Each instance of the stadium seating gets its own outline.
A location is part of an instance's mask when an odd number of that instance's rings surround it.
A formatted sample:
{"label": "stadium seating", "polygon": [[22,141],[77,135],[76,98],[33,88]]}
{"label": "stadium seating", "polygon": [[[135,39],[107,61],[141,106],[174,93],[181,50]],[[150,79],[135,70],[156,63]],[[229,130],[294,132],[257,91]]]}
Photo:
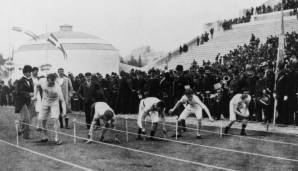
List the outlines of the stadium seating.
{"label": "stadium seating", "polygon": [[[249,40],[252,34],[259,38],[261,43],[265,42],[267,37],[271,35],[278,36],[281,32],[281,18],[275,18],[263,21],[257,21],[246,23],[234,25],[232,30],[217,32],[215,32],[214,37],[207,42],[201,45],[197,46],[196,42],[188,43],[189,47],[187,52],[180,53],[176,51],[171,57],[165,57],[158,59],[154,61],[150,64],[144,67],[144,70],[147,70],[153,67],[165,69],[164,68],[168,62],[168,69],[173,69],[179,64],[183,65],[185,68],[189,68],[193,60],[196,60],[201,65],[203,60],[207,60],[214,61],[215,57],[219,52],[222,56],[237,47],[249,42]],[[284,18],[285,32],[298,31],[298,21],[296,16],[289,16]]]}

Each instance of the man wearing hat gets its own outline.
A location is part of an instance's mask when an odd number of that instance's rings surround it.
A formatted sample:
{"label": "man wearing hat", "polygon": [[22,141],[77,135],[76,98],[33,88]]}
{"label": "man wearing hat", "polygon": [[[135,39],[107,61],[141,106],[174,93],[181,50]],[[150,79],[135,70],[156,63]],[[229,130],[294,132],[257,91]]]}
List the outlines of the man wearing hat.
{"label": "man wearing hat", "polygon": [[230,113],[230,122],[226,127],[224,133],[227,134],[232,125],[236,122],[236,115],[240,116],[240,117],[242,120],[242,129],[240,134],[244,136],[246,135],[245,129],[247,125],[249,114],[249,105],[251,100],[251,96],[248,93],[250,92],[247,90],[243,90],[242,89],[243,93],[239,93],[235,95],[234,96],[230,101],[229,107]]}
{"label": "man wearing hat", "polygon": [[[181,114],[178,119],[178,133],[177,137],[181,137],[182,135],[182,127],[183,120],[185,123],[185,119],[189,117],[190,114],[195,114],[198,121],[198,127],[197,138],[201,138],[201,136],[199,133],[200,128],[202,123],[201,124],[202,114],[202,110],[204,110],[208,116],[210,121],[214,121],[210,114],[209,110],[205,104],[195,95],[189,85],[185,86],[185,95],[182,96],[182,97],[176,104],[169,112],[170,113],[174,112],[180,105],[184,104],[185,106],[185,108]],[[177,135],[172,135],[175,136]]]}
{"label": "man wearing hat", "polygon": [[9,99],[9,88],[6,84],[5,86],[5,82],[2,80],[1,79],[0,86],[0,104],[1,106],[5,106],[8,105]]}
{"label": "man wearing hat", "polygon": [[77,92],[82,100],[83,100],[83,106],[85,114],[87,129],[90,129],[91,122],[93,118],[91,111],[91,107],[93,103],[97,101],[97,91],[99,87],[98,86],[91,78],[92,77],[91,73],[87,72],[85,75],[85,82],[81,84]]}
{"label": "man wearing hat", "polygon": [[[173,103],[175,103],[183,96],[184,92],[184,85],[185,87],[188,83],[187,80],[184,76],[183,71],[184,70],[182,65],[177,65],[175,69],[176,69],[176,73],[173,84],[173,95],[172,93],[173,99]],[[183,110],[183,106],[180,106],[175,113],[179,116]],[[186,131],[186,125],[185,120],[182,120],[181,123],[184,131]]]}
{"label": "man wearing hat", "polygon": [[23,69],[23,73],[24,75],[21,79],[17,81],[16,95],[15,104],[15,113],[20,113],[20,128],[19,133],[23,134],[23,138],[26,139],[30,139],[29,132],[30,130],[29,125],[24,125],[26,124],[30,124],[33,110],[33,105],[31,99],[34,95],[34,85],[31,77],[32,67],[29,65],[25,65]]}

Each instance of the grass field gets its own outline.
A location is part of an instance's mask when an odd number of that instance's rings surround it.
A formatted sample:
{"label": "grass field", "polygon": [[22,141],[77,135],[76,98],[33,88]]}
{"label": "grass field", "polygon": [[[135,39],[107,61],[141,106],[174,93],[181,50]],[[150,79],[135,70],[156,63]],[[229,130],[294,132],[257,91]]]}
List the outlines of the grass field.
{"label": "grass field", "polygon": [[[298,145],[289,145],[277,143],[260,141],[256,140],[231,136],[223,136],[221,139],[218,134],[206,133],[202,133],[203,139],[195,139],[195,132],[188,130],[179,141],[193,143],[193,145],[167,141],[135,141],[136,135],[129,135],[129,140],[127,143],[125,133],[116,133],[120,138],[121,144],[113,144],[110,138],[111,133],[105,136],[106,143],[153,153],[166,156],[164,157],[159,157],[103,144],[94,143],[92,144],[86,144],[84,140],[77,139],[77,143],[73,145],[73,137],[62,135],[63,145],[57,146],[52,142],[44,143],[37,142],[41,138],[41,134],[32,128],[32,140],[26,140],[20,139],[20,146],[63,160],[73,163],[95,170],[170,170],[218,170],[218,169],[191,164],[186,162],[172,160],[166,157],[172,157],[189,161],[194,163],[198,162],[219,167],[235,170],[298,170]],[[16,170],[25,171],[34,170],[38,171],[47,170],[80,170],[80,169],[52,160],[24,151],[0,142],[0,170]],[[12,143],[16,144],[16,133],[14,123],[16,116],[13,112],[14,108],[2,107],[0,110],[0,139]],[[249,138],[250,137],[294,143],[298,142],[298,136],[290,135],[276,134],[253,131],[248,131]],[[81,137],[87,137],[88,130],[82,125],[77,125],[77,135]],[[128,132],[137,132],[136,120],[128,120]],[[121,130],[125,130],[125,119],[118,119],[116,127]],[[73,120],[74,116],[79,121],[84,122],[84,115],[71,115]],[[218,131],[220,128],[204,126],[203,130]],[[169,135],[175,134],[175,127],[168,126]],[[224,150],[225,149],[230,149],[238,151],[248,152],[252,154],[246,154]],[[73,134],[73,129],[67,130],[63,129],[62,132],[69,134]],[[232,130],[231,134],[239,134],[239,130]],[[99,131],[96,131],[96,140],[98,140]],[[161,130],[156,135],[162,137]],[[253,154],[260,154],[268,156],[257,156]],[[48,129],[53,129],[51,123]],[[147,123],[148,130],[151,124]],[[190,126],[195,128],[195,124]],[[274,157],[282,157],[278,159]],[[218,147],[217,149],[211,147]]]}

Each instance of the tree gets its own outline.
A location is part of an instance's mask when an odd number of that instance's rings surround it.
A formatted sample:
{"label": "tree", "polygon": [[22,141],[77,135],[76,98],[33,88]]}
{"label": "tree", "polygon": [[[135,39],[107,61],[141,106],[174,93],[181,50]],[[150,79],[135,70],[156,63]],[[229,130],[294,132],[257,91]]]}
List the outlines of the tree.
{"label": "tree", "polygon": [[0,66],[4,65],[6,61],[6,59],[4,59],[2,54],[0,54]]}
{"label": "tree", "polygon": [[125,62],[122,56],[120,56],[120,63],[125,63]]}
{"label": "tree", "polygon": [[134,58],[132,55],[129,61],[127,61],[127,64],[134,66],[138,66],[138,61],[135,59]]}
{"label": "tree", "polygon": [[142,60],[140,55],[138,61],[138,66],[141,67],[142,67]]}

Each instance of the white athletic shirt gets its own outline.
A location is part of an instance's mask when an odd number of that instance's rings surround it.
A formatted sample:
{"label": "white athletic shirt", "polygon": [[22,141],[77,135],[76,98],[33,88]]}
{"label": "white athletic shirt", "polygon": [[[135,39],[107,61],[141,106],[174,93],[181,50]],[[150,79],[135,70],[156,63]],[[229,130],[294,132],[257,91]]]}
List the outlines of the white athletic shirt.
{"label": "white athletic shirt", "polygon": [[243,95],[241,94],[236,94],[230,101],[230,110],[234,110],[236,109],[240,111],[247,110],[248,108],[247,104],[249,104],[251,100],[251,96],[249,94],[248,97],[244,100],[242,100],[241,96]]}
{"label": "white athletic shirt", "polygon": [[152,122],[156,123],[159,122],[159,117],[158,112],[153,112],[153,106],[159,102],[161,101],[161,100],[155,97],[148,97],[146,98],[141,100],[139,106],[139,112],[137,122],[138,126],[143,129],[143,126],[142,121],[144,121],[146,117],[146,116],[150,115]]}
{"label": "white athletic shirt", "polygon": [[155,97],[148,97],[140,101],[140,104],[143,110],[144,115],[145,114],[149,114],[147,113],[152,109],[153,105],[154,105],[161,101],[161,100]]}
{"label": "white athletic shirt", "polygon": [[204,108],[205,106],[203,102],[195,95],[192,95],[192,99],[190,100],[188,99],[186,95],[183,95],[181,99],[179,101],[184,104],[186,104],[186,107],[197,108]]}
{"label": "white athletic shirt", "polygon": [[59,105],[59,101],[64,101],[64,99],[61,88],[56,81],[55,84],[53,87],[48,87],[48,82],[46,78],[42,78],[44,79],[40,79],[38,85],[41,86],[43,93],[42,100],[42,104],[45,105],[51,106],[52,105]]}
{"label": "white athletic shirt", "polygon": [[104,102],[96,102],[95,105],[95,113],[100,116],[103,116],[106,111],[109,110],[113,112],[114,113],[113,109],[106,103]]}

